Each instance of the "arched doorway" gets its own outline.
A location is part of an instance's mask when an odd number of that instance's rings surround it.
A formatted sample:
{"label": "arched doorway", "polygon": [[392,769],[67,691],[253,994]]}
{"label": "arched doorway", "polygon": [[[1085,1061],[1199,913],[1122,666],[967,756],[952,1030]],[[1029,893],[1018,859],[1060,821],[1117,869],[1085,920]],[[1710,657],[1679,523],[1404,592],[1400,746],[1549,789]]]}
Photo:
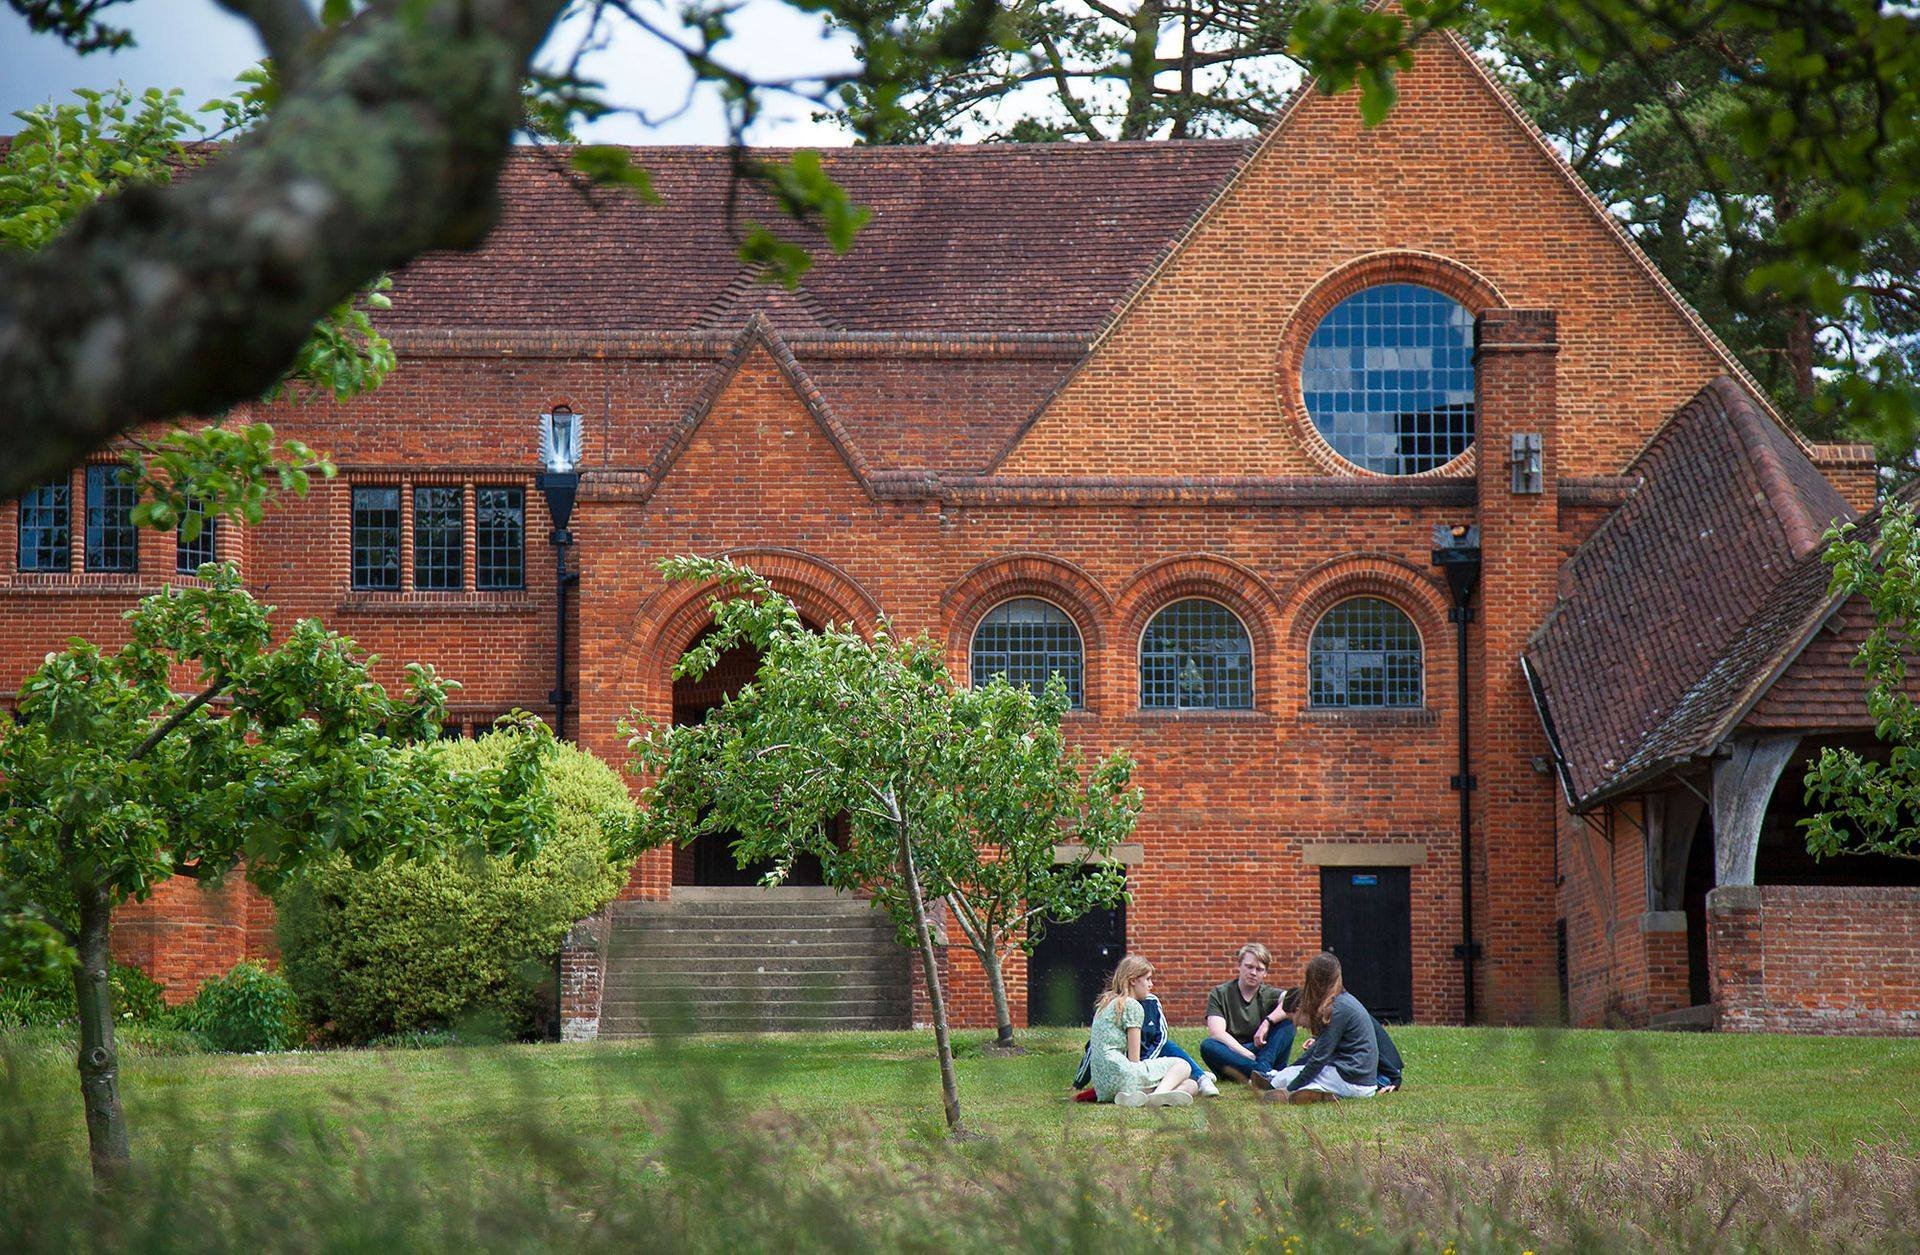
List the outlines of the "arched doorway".
{"label": "arched doorway", "polygon": [[[676,726],[699,724],[707,713],[753,678],[759,666],[760,652],[751,645],[741,644],[722,652],[715,666],[697,680],[682,677],[673,681],[673,721]],[[731,848],[737,837],[732,831],[707,834],[674,852],[673,884],[677,886],[742,887],[758,885],[772,865],[765,861],[740,867]],[[821,886],[824,882],[820,861],[809,854],[798,860],[784,884],[794,886]],[[711,627],[689,644],[690,648],[711,633]]]}

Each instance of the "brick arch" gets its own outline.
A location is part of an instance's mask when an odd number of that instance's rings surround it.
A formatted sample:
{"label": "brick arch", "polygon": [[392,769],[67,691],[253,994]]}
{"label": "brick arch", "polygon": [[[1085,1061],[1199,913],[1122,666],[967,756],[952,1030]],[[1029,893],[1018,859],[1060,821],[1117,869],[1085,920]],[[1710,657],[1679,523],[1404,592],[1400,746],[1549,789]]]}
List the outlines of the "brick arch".
{"label": "brick arch", "polygon": [[1290,705],[1306,706],[1308,657],[1312,632],[1329,609],[1354,597],[1377,597],[1406,613],[1420,635],[1425,676],[1422,687],[1430,702],[1436,663],[1445,666],[1445,654],[1435,655],[1447,639],[1449,597],[1429,573],[1397,557],[1384,554],[1364,553],[1343,556],[1321,564],[1302,577],[1287,599],[1284,611],[1286,654],[1292,662],[1286,674],[1275,676]]}
{"label": "brick arch", "polygon": [[942,613],[947,619],[946,655],[956,682],[967,683],[971,673],[971,643],[980,622],[992,608],[1018,597],[1034,597],[1057,606],[1071,618],[1082,639],[1082,691],[1085,704],[1092,707],[1104,676],[1103,664],[1107,642],[1105,618],[1112,608],[1112,598],[1091,574],[1069,561],[1039,553],[1023,552],[983,561],[960,578],[941,598]]}
{"label": "brick arch", "polygon": [[[718,586],[709,582],[697,585],[667,584],[643,605],[628,636],[623,670],[636,695],[645,694],[649,708],[670,700],[671,680],[667,677],[672,664],[711,621],[710,599]],[[773,548],[747,548],[726,551],[719,555],[751,568],[793,601],[803,617],[814,623],[847,625],[864,634],[872,633],[882,616],[878,603],[850,576],[831,563],[796,550]]]}
{"label": "brick arch", "polygon": [[1338,454],[1316,428],[1304,404],[1301,371],[1307,344],[1325,315],[1346,298],[1366,288],[1392,282],[1412,283],[1437,290],[1459,302],[1476,316],[1490,308],[1506,308],[1509,303],[1493,282],[1470,267],[1439,255],[1411,250],[1388,250],[1361,255],[1334,268],[1308,290],[1287,317],[1277,349],[1275,370],[1277,402],[1297,433],[1306,451],[1328,471],[1338,475],[1401,479],[1470,476],[1474,473],[1476,442],[1444,466],[1412,476],[1391,476],[1358,466]]}
{"label": "brick arch", "polygon": [[1267,681],[1275,665],[1280,638],[1277,629],[1278,600],[1266,582],[1250,568],[1217,555],[1197,554],[1165,559],[1136,574],[1116,600],[1117,639],[1125,650],[1126,690],[1131,693],[1134,706],[1139,702],[1139,641],[1152,617],[1171,603],[1192,597],[1219,602],[1236,615],[1248,632],[1254,658],[1254,710],[1270,711],[1274,687]]}

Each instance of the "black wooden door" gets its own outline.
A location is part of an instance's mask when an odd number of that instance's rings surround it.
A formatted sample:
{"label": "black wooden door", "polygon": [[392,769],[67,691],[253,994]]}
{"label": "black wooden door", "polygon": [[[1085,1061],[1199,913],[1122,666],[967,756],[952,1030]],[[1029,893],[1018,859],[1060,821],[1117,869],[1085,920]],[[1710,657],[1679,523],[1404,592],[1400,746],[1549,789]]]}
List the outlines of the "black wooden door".
{"label": "black wooden door", "polygon": [[1071,922],[1049,924],[1028,963],[1028,1025],[1088,1025],[1094,1004],[1125,951],[1125,903],[1111,909],[1097,909]]}
{"label": "black wooden door", "polygon": [[1413,1009],[1412,982],[1410,876],[1407,867],[1324,867],[1321,871],[1322,946],[1340,959],[1345,987],[1382,1022],[1401,1023],[1411,1021]]}

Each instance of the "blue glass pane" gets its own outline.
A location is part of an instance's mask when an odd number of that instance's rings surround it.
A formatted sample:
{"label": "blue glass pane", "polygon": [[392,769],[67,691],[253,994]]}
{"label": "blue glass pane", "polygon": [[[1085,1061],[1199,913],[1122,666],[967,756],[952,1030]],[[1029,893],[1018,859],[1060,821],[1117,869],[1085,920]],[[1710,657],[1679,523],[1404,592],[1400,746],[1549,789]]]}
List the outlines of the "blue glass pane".
{"label": "blue glass pane", "polygon": [[1069,615],[1050,603],[1036,598],[1021,598],[1002,603],[985,615],[976,631],[971,650],[971,674],[974,687],[983,687],[996,675],[1004,675],[1010,684],[1023,685],[1038,694],[1055,673],[1062,676],[1073,707],[1083,706],[1083,662],[1081,638]]}
{"label": "blue glass pane", "polygon": [[1303,401],[1316,428],[1341,457],[1368,470],[1391,474],[1413,474],[1435,469],[1463,453],[1473,442],[1475,419],[1472,315],[1461,305],[1437,291],[1413,284],[1391,283],[1368,288],[1345,299],[1324,317],[1309,341],[1302,364]]}
{"label": "blue glass pane", "polygon": [[1423,698],[1423,659],[1419,634],[1405,614],[1385,600],[1363,597],[1342,602],[1331,609],[1315,628],[1310,643],[1310,706],[1341,708],[1400,708],[1421,706]]}
{"label": "blue glass pane", "polygon": [[1224,605],[1201,599],[1187,599],[1168,606],[1156,615],[1141,638],[1141,705],[1146,708],[1248,709],[1253,705],[1251,644],[1244,626]]}

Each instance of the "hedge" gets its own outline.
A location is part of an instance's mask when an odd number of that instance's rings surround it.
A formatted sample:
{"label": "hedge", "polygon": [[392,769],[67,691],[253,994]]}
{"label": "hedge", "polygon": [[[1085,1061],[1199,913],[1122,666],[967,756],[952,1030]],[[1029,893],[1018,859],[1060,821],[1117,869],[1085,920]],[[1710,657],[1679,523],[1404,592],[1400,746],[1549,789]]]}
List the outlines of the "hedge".
{"label": "hedge", "polygon": [[[393,864],[357,873],[342,860],[324,862],[279,895],[278,930],[284,971],[295,992],[300,1012],[324,1040],[360,1044],[395,1034],[453,1029],[519,1036],[533,1031],[542,994],[552,986],[552,959],[573,923],[603,908],[627,882],[630,865],[609,863],[608,821],[622,822],[634,808],[618,774],[591,755],[562,743],[546,769],[555,802],[556,829],[533,860],[519,869],[502,860]],[[439,742],[416,751],[454,755],[456,768],[475,771],[505,753],[505,737],[493,734],[473,741]]]}

